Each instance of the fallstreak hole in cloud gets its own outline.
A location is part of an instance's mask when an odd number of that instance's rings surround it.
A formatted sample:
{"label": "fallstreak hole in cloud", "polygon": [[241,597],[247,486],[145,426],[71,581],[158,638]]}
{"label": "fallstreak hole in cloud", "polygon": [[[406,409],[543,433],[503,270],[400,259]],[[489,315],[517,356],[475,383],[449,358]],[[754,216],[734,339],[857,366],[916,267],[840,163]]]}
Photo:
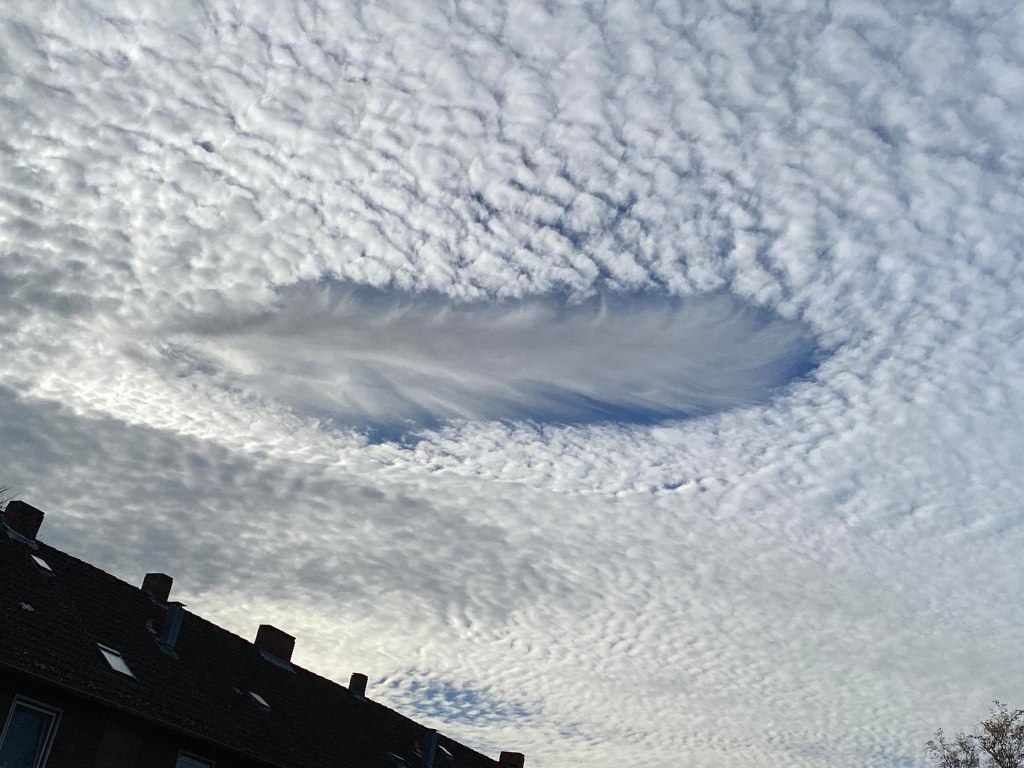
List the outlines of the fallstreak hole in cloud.
{"label": "fallstreak hole in cloud", "polygon": [[192,328],[177,340],[202,369],[217,372],[229,386],[246,388],[289,405],[295,412],[362,429],[378,437],[391,437],[450,420],[526,420],[544,423],[645,423],[698,416],[763,401],[812,370],[818,357],[813,338],[805,325],[747,305],[728,293],[678,298],[654,294],[606,294],[582,301],[552,297],[458,303],[436,294],[380,290],[324,280],[282,289],[275,310],[238,322]]}

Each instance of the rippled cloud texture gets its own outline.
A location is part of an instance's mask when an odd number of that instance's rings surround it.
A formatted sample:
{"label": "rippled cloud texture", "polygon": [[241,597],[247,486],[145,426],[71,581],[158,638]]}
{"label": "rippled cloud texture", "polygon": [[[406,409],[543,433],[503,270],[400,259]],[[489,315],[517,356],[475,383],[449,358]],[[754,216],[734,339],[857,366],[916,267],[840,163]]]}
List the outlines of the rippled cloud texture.
{"label": "rippled cloud texture", "polygon": [[1024,486],[1024,11],[1018,2],[467,2],[27,3],[0,4],[0,480],[48,512],[44,538],[129,580],[164,569],[189,607],[247,637],[265,620],[298,635],[296,661],[343,682],[356,669],[375,681],[369,693],[484,751],[524,750],[530,766],[916,766],[931,730],[973,723],[991,699],[1023,702]]}

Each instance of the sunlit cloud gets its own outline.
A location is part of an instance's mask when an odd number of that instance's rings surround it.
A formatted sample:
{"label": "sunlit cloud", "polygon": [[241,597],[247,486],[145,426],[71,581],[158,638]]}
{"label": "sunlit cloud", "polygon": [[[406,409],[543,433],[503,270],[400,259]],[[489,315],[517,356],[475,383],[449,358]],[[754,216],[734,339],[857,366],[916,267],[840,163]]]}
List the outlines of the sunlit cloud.
{"label": "sunlit cloud", "polygon": [[687,765],[855,768],[913,765],[929,732],[973,723],[991,699],[1022,700],[1020,525],[1024,445],[1024,231],[1021,3],[838,2],[434,2],[427,0],[157,4],[153,2],[6,3],[0,27],[0,481],[48,512],[43,538],[131,581],[147,570],[167,570],[192,608],[245,637],[264,619],[296,634],[298,662],[344,682],[355,668],[379,683],[375,695],[484,750],[524,750],[530,768]]}

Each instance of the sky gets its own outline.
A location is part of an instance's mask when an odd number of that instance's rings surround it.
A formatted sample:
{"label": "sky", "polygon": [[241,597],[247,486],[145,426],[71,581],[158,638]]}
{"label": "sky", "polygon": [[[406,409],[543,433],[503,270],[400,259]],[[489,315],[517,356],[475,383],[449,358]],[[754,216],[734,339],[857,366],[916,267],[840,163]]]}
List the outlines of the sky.
{"label": "sky", "polygon": [[167,571],[188,608],[249,639],[266,622],[297,636],[296,662],[344,684],[353,670],[370,675],[369,695],[484,752],[523,751],[531,768],[681,765],[694,768],[923,767],[923,742],[938,728],[971,727],[995,698],[1024,707],[1024,267],[1024,7],[1017,0],[779,1],[549,0],[57,1],[0,0],[0,482],[48,514],[40,538],[136,584],[147,571]]}

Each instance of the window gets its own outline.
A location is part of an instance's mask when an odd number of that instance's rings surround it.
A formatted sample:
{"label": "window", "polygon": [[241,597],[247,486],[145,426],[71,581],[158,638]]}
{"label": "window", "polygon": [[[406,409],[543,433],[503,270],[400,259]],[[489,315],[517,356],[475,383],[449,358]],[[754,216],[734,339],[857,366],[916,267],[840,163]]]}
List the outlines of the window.
{"label": "window", "polygon": [[214,764],[213,762],[199,758],[195,756],[184,753],[180,753],[175,768],[213,768]]}
{"label": "window", "polygon": [[0,736],[0,766],[7,768],[41,768],[45,765],[59,718],[60,711],[20,698],[16,698]]}
{"label": "window", "polygon": [[112,669],[127,676],[134,678],[134,675],[120,653],[114,649],[98,644],[98,648]]}

